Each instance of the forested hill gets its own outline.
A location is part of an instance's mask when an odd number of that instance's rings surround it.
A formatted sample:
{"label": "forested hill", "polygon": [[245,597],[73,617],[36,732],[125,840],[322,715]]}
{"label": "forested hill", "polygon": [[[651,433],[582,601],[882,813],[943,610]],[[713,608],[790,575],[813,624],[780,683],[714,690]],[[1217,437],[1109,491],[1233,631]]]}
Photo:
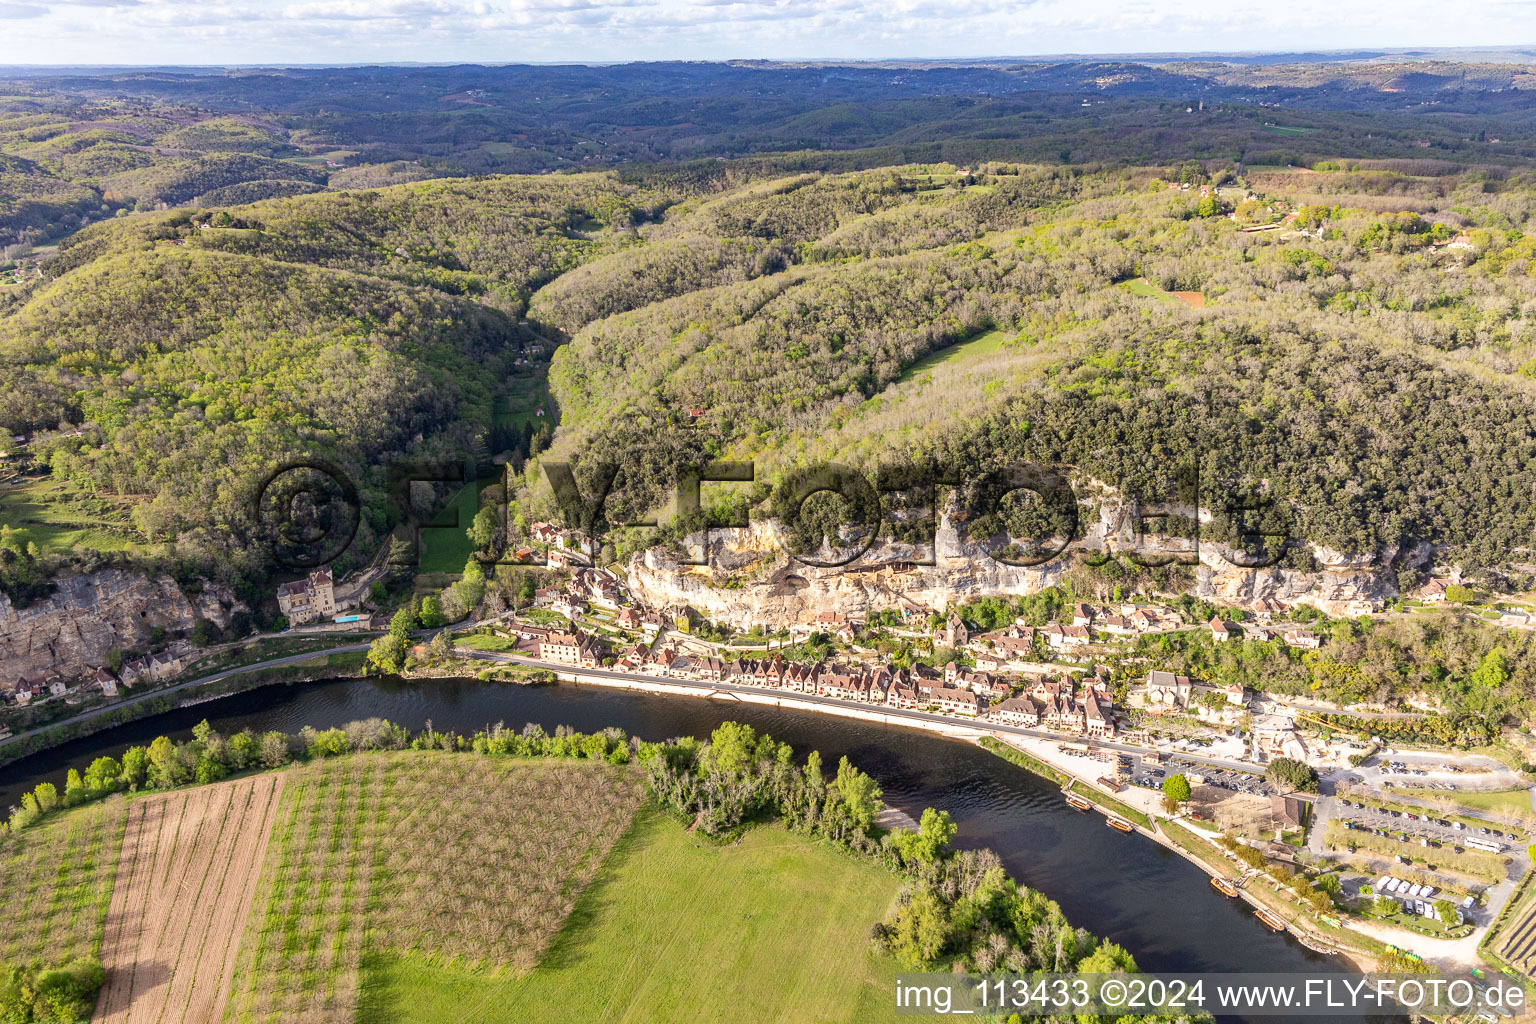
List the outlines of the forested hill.
{"label": "forested hill", "polygon": [[[679,470],[713,457],[754,458],[764,488],[789,468],[829,458],[864,469],[907,459],[983,470],[1023,461],[1065,466],[1117,487],[1198,454],[1205,477],[1237,492],[1263,492],[1293,512],[1295,534],[1344,553],[1375,553],[1420,540],[1451,545],[1458,560],[1495,565],[1517,556],[1536,527],[1536,344],[1531,181],[1521,174],[1378,160],[1293,169],[1213,164],[1114,170],[999,163],[904,165],[847,173],[738,174],[740,182],[595,174],[445,180],[122,217],[75,234],[44,267],[44,276],[0,294],[0,427],[32,437],[29,454],[59,482],[126,503],[143,546],[244,581],[268,566],[249,520],[252,482],[295,454],[330,458],[360,482],[364,508],[357,550],[367,557],[401,513],[386,500],[387,464],[531,455],[529,435],[497,436],[495,406],[549,338],[559,342],[548,381],[560,424],[549,458],[575,457],[585,477],[607,462],[622,465],[613,518],[662,505]],[[551,510],[534,472],[533,510]],[[984,516],[969,527],[982,535],[1004,524]]]}
{"label": "forested hill", "polygon": [[150,211],[184,204],[225,205],[331,189],[370,187],[448,176],[609,168],[645,175],[653,164],[690,177],[714,177],[719,160],[752,160],[760,165],[821,171],[861,169],[916,161],[1145,164],[1190,159],[1302,166],[1342,154],[1358,158],[1430,158],[1513,167],[1536,157],[1536,136],[1529,119],[1530,53],[1510,52],[1474,64],[1458,53],[1323,59],[1131,59],[964,62],[669,62],[603,66],[497,66],[216,69],[120,69],[89,74],[0,67],[0,247],[48,239],[121,210]]}
{"label": "forested hill", "polygon": [[357,549],[368,558],[392,520],[384,502],[386,456],[459,462],[492,444],[493,406],[532,337],[520,324],[527,297],[537,286],[618,243],[634,223],[658,212],[656,193],[596,176],[423,183],[376,191],[275,200],[227,211],[184,211],[116,220],[78,233],[47,265],[46,279],[11,290],[0,314],[0,420],[9,432],[34,436],[29,452],[56,480],[131,500],[134,534],[237,581],[265,565],[250,522],[253,489],[275,468],[300,455],[322,457],[343,468],[363,489],[363,514]]}
{"label": "forested hill", "polygon": [[[624,466],[617,497],[628,514],[662,501],[667,464],[716,452],[755,458],[767,483],[791,466],[827,459],[868,469],[906,459],[985,470],[1020,462],[1066,464],[1117,487],[1197,456],[1206,479],[1237,494],[1255,483],[1294,511],[1296,535],[1346,554],[1389,551],[1418,539],[1451,544],[1469,562],[1498,563],[1529,543],[1536,432],[1536,338],[1529,324],[1536,292],[1527,226],[1532,193],[1525,179],[1410,175],[1384,167],[1291,174],[1251,174],[1245,187],[1173,190],[1152,173],[1082,175],[1005,165],[938,180],[925,167],[786,179],[675,209],[638,244],[591,262],[536,294],[532,310],[576,333],[557,355],[550,380],[564,416],[553,454]],[[1280,219],[1274,230],[1244,231]]]}

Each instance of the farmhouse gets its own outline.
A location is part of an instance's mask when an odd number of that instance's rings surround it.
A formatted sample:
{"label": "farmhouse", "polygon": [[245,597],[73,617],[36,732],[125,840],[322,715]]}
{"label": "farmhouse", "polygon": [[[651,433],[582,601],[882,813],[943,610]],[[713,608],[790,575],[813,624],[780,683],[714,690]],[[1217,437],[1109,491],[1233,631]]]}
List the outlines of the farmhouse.
{"label": "farmhouse", "polygon": [[1241,633],[1241,627],[1236,624],[1224,621],[1218,618],[1214,618],[1207,624],[1211,633],[1213,641],[1219,643],[1226,642]]}

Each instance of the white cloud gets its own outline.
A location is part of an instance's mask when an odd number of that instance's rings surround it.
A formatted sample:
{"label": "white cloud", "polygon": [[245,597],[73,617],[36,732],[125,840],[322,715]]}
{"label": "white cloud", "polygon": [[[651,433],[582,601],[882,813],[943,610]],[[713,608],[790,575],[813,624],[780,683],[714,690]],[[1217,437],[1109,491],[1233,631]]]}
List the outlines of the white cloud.
{"label": "white cloud", "polygon": [[1281,7],[1264,0],[1237,0],[1198,11],[1148,0],[553,0],[7,0],[0,0],[8,52],[41,63],[311,63],[383,60],[444,61],[595,61],[735,58],[942,57],[1121,52],[1308,49],[1427,45],[1478,45],[1536,38],[1536,7],[1522,0],[1497,0],[1471,8],[1421,0],[1297,0]]}

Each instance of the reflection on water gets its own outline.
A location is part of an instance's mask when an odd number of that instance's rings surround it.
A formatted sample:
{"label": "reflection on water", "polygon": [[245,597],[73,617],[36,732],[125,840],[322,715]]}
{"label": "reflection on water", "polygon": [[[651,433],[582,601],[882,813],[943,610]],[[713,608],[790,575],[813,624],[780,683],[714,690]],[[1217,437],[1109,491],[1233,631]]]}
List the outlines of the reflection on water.
{"label": "reflection on water", "polygon": [[1342,973],[1344,965],[1267,931],[1241,902],[1229,902],[1211,890],[1204,872],[1144,837],[1121,835],[1106,828],[1101,815],[1069,809],[1053,785],[976,747],[922,731],[761,705],[582,686],[523,687],[465,680],[370,679],[271,687],[228,697],[87,737],[10,765],[0,780],[0,807],[17,802],[20,792],[45,776],[61,783],[64,771],[164,733],[181,735],[206,716],[221,731],[322,728],[376,715],[417,730],[429,721],[439,729],[467,732],[498,722],[517,728],[528,722],[593,731],[613,724],[650,741],[685,735],[704,736],[725,719],[740,720],[793,745],[799,754],[818,748],[830,769],[845,754],[881,784],[886,802],[916,815],[927,805],[949,810],[960,827],[957,845],[994,848],[1014,876],[1058,901],[1071,920],[1128,948],[1144,969],[1160,971],[1258,971]]}

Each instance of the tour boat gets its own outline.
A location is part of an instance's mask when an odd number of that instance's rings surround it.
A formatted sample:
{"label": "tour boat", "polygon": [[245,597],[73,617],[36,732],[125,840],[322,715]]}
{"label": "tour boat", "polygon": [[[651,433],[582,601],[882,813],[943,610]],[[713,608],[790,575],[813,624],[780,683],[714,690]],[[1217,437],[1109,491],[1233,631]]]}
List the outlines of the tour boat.
{"label": "tour boat", "polygon": [[1265,909],[1259,909],[1254,912],[1256,917],[1266,926],[1277,933],[1286,931],[1286,923]]}
{"label": "tour boat", "polygon": [[1065,792],[1065,801],[1072,807],[1081,811],[1086,811],[1090,809],[1092,805],[1090,801],[1075,793],[1069,792]]}
{"label": "tour boat", "polygon": [[1111,827],[1117,830],[1128,834],[1133,832],[1133,826],[1129,822],[1119,818],[1110,816],[1106,818],[1106,823]]}
{"label": "tour boat", "polygon": [[1236,898],[1239,894],[1237,889],[1229,880],[1219,877],[1211,877],[1210,883],[1218,892],[1230,898]]}

